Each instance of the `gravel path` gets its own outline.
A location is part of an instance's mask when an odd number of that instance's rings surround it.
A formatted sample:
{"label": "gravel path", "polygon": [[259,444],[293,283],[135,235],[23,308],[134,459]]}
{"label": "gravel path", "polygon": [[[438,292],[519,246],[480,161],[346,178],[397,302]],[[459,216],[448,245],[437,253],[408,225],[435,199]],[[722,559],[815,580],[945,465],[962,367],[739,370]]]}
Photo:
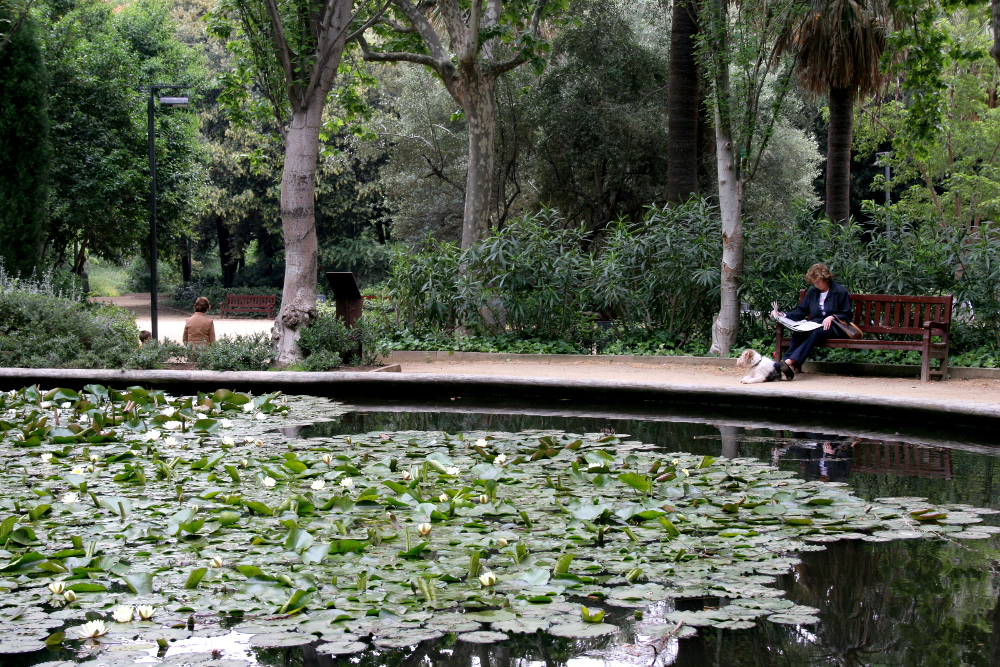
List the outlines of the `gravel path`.
{"label": "gravel path", "polygon": [[[182,337],[185,321],[193,313],[163,306],[164,302],[169,299],[169,295],[161,294],[158,301],[158,325],[160,338],[180,342]],[[224,319],[216,315],[211,317],[215,320],[216,336],[270,332],[274,322],[264,317],[254,317],[240,318],[228,317]],[[136,315],[136,321],[139,329],[151,329],[150,304],[150,294],[130,294],[117,297],[94,297],[92,301],[116,304],[133,311]]]}

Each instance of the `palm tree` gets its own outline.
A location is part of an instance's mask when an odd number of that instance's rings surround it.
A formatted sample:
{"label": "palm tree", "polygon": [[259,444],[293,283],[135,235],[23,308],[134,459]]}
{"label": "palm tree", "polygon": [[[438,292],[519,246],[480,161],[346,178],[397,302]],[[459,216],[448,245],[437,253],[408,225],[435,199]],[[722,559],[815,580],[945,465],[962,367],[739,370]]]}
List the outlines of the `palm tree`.
{"label": "palm tree", "polygon": [[698,5],[696,0],[674,0],[672,14],[668,88],[668,138],[667,195],[669,201],[679,203],[698,193],[698,128],[700,104],[700,68],[696,51]]}
{"label": "palm tree", "polygon": [[829,125],[826,185],[826,214],[831,220],[846,222],[850,213],[850,169],[854,102],[859,97],[875,93],[884,79],[878,64],[887,46],[887,25],[890,15],[887,0],[811,0],[800,20],[792,25],[781,40],[780,51],[794,51],[801,84],[814,93],[829,94]]}

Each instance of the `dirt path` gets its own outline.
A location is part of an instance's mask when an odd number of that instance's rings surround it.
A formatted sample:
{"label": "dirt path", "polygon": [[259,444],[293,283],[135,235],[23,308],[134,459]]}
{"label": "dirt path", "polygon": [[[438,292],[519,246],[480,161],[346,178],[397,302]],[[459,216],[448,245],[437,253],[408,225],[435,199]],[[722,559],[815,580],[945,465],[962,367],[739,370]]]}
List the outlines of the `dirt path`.
{"label": "dirt path", "polygon": [[[620,380],[624,381],[717,386],[740,386],[740,380],[745,373],[738,368],[724,369],[716,366],[686,365],[665,363],[657,365],[649,364],[595,362],[511,362],[496,361],[469,362],[461,361],[412,362],[400,364],[404,373],[441,373],[552,378]],[[845,392],[862,395],[987,402],[1000,402],[1000,380],[970,379],[966,380],[954,379],[943,382],[934,381],[924,384],[915,379],[887,378],[865,378],[805,373],[797,375],[792,382],[781,382],[780,387],[816,391]],[[747,385],[754,388],[774,385]]]}
{"label": "dirt path", "polygon": [[[192,314],[162,305],[170,296],[162,293],[158,301],[158,332],[161,339],[168,339],[179,342],[182,338],[185,321]],[[213,316],[215,323],[216,336],[270,332],[274,322],[264,317],[254,318],[238,318]],[[93,301],[115,304],[133,311],[136,315],[136,321],[140,330],[151,328],[150,303],[150,294],[130,294],[117,297],[94,297]]]}

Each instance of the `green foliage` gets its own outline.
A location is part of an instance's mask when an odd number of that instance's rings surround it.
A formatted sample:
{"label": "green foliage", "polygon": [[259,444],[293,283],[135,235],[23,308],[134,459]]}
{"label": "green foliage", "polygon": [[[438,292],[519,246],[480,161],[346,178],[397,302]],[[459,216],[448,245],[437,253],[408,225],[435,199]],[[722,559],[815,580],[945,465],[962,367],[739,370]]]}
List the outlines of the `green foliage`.
{"label": "green foliage", "polygon": [[[20,27],[0,54],[0,259],[8,269],[22,275],[30,275],[37,266],[43,241],[42,230],[44,219],[51,153],[47,92],[49,76],[44,63],[36,22],[30,18]],[[0,19],[8,18],[5,8],[0,4]]]}
{"label": "green foliage", "polygon": [[307,327],[301,331],[298,343],[300,348],[307,355],[307,359],[316,354],[325,353],[329,355],[346,356],[355,346],[349,331],[343,323],[341,319],[337,318],[335,308],[321,303],[318,307],[318,317]]}
{"label": "green foliage", "polygon": [[[45,59],[52,74],[51,109],[54,156],[47,242],[58,259],[71,253],[75,242],[84,254],[96,254],[108,260],[125,262],[147,249],[149,229],[148,197],[147,96],[136,91],[152,83],[196,83],[203,77],[197,53],[177,40],[168,4],[160,0],[142,0],[116,8],[99,0],[77,0],[48,15]],[[157,107],[155,114],[157,141],[157,198],[159,245],[166,255],[176,248],[183,232],[198,213],[199,192],[204,175],[200,163],[197,117],[187,111]],[[197,99],[197,90],[188,93]]]}
{"label": "green foliage", "polygon": [[269,334],[261,332],[256,334],[238,335],[233,337],[223,336],[210,345],[189,347],[190,353],[198,367],[202,369],[220,371],[266,371],[274,360],[274,350]]}
{"label": "green foliage", "polygon": [[125,364],[125,368],[136,369],[155,369],[162,368],[163,363],[172,358],[186,356],[187,351],[184,346],[167,340],[163,341],[149,340],[131,355]]}
{"label": "green foliage", "polygon": [[0,266],[0,365],[18,367],[43,367],[116,368],[133,367],[138,345],[138,330],[131,312],[115,306],[89,303],[70,298],[56,288],[50,276],[37,280],[20,280],[9,277]]}
{"label": "green foliage", "polygon": [[302,361],[302,369],[309,372],[322,372],[336,369],[342,366],[343,362],[339,354],[330,352],[326,350],[322,350],[312,353]]}

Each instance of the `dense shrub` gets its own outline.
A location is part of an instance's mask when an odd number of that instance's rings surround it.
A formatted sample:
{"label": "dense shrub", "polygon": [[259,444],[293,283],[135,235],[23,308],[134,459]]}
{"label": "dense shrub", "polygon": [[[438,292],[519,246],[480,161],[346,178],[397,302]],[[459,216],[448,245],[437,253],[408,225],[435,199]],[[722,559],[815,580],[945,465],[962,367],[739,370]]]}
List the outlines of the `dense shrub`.
{"label": "dense shrub", "polygon": [[4,366],[37,367],[125,368],[131,366],[138,349],[138,330],[131,312],[115,306],[80,301],[72,291],[67,295],[56,287],[50,274],[34,281],[13,279],[0,268],[0,363]]}
{"label": "dense shrub", "polygon": [[[368,365],[375,365],[381,350],[374,317],[366,312],[349,330],[336,315],[336,307],[326,304],[318,304],[319,317],[300,333],[299,346],[306,356],[302,366],[308,371],[323,371],[340,367],[345,360],[355,364]],[[360,343],[362,355],[358,358],[357,349]]]}
{"label": "dense shrub", "polygon": [[190,353],[199,369],[220,371],[260,371],[267,370],[276,358],[270,336],[266,333],[262,332],[255,334],[230,336],[223,336],[210,345],[189,347]]}

